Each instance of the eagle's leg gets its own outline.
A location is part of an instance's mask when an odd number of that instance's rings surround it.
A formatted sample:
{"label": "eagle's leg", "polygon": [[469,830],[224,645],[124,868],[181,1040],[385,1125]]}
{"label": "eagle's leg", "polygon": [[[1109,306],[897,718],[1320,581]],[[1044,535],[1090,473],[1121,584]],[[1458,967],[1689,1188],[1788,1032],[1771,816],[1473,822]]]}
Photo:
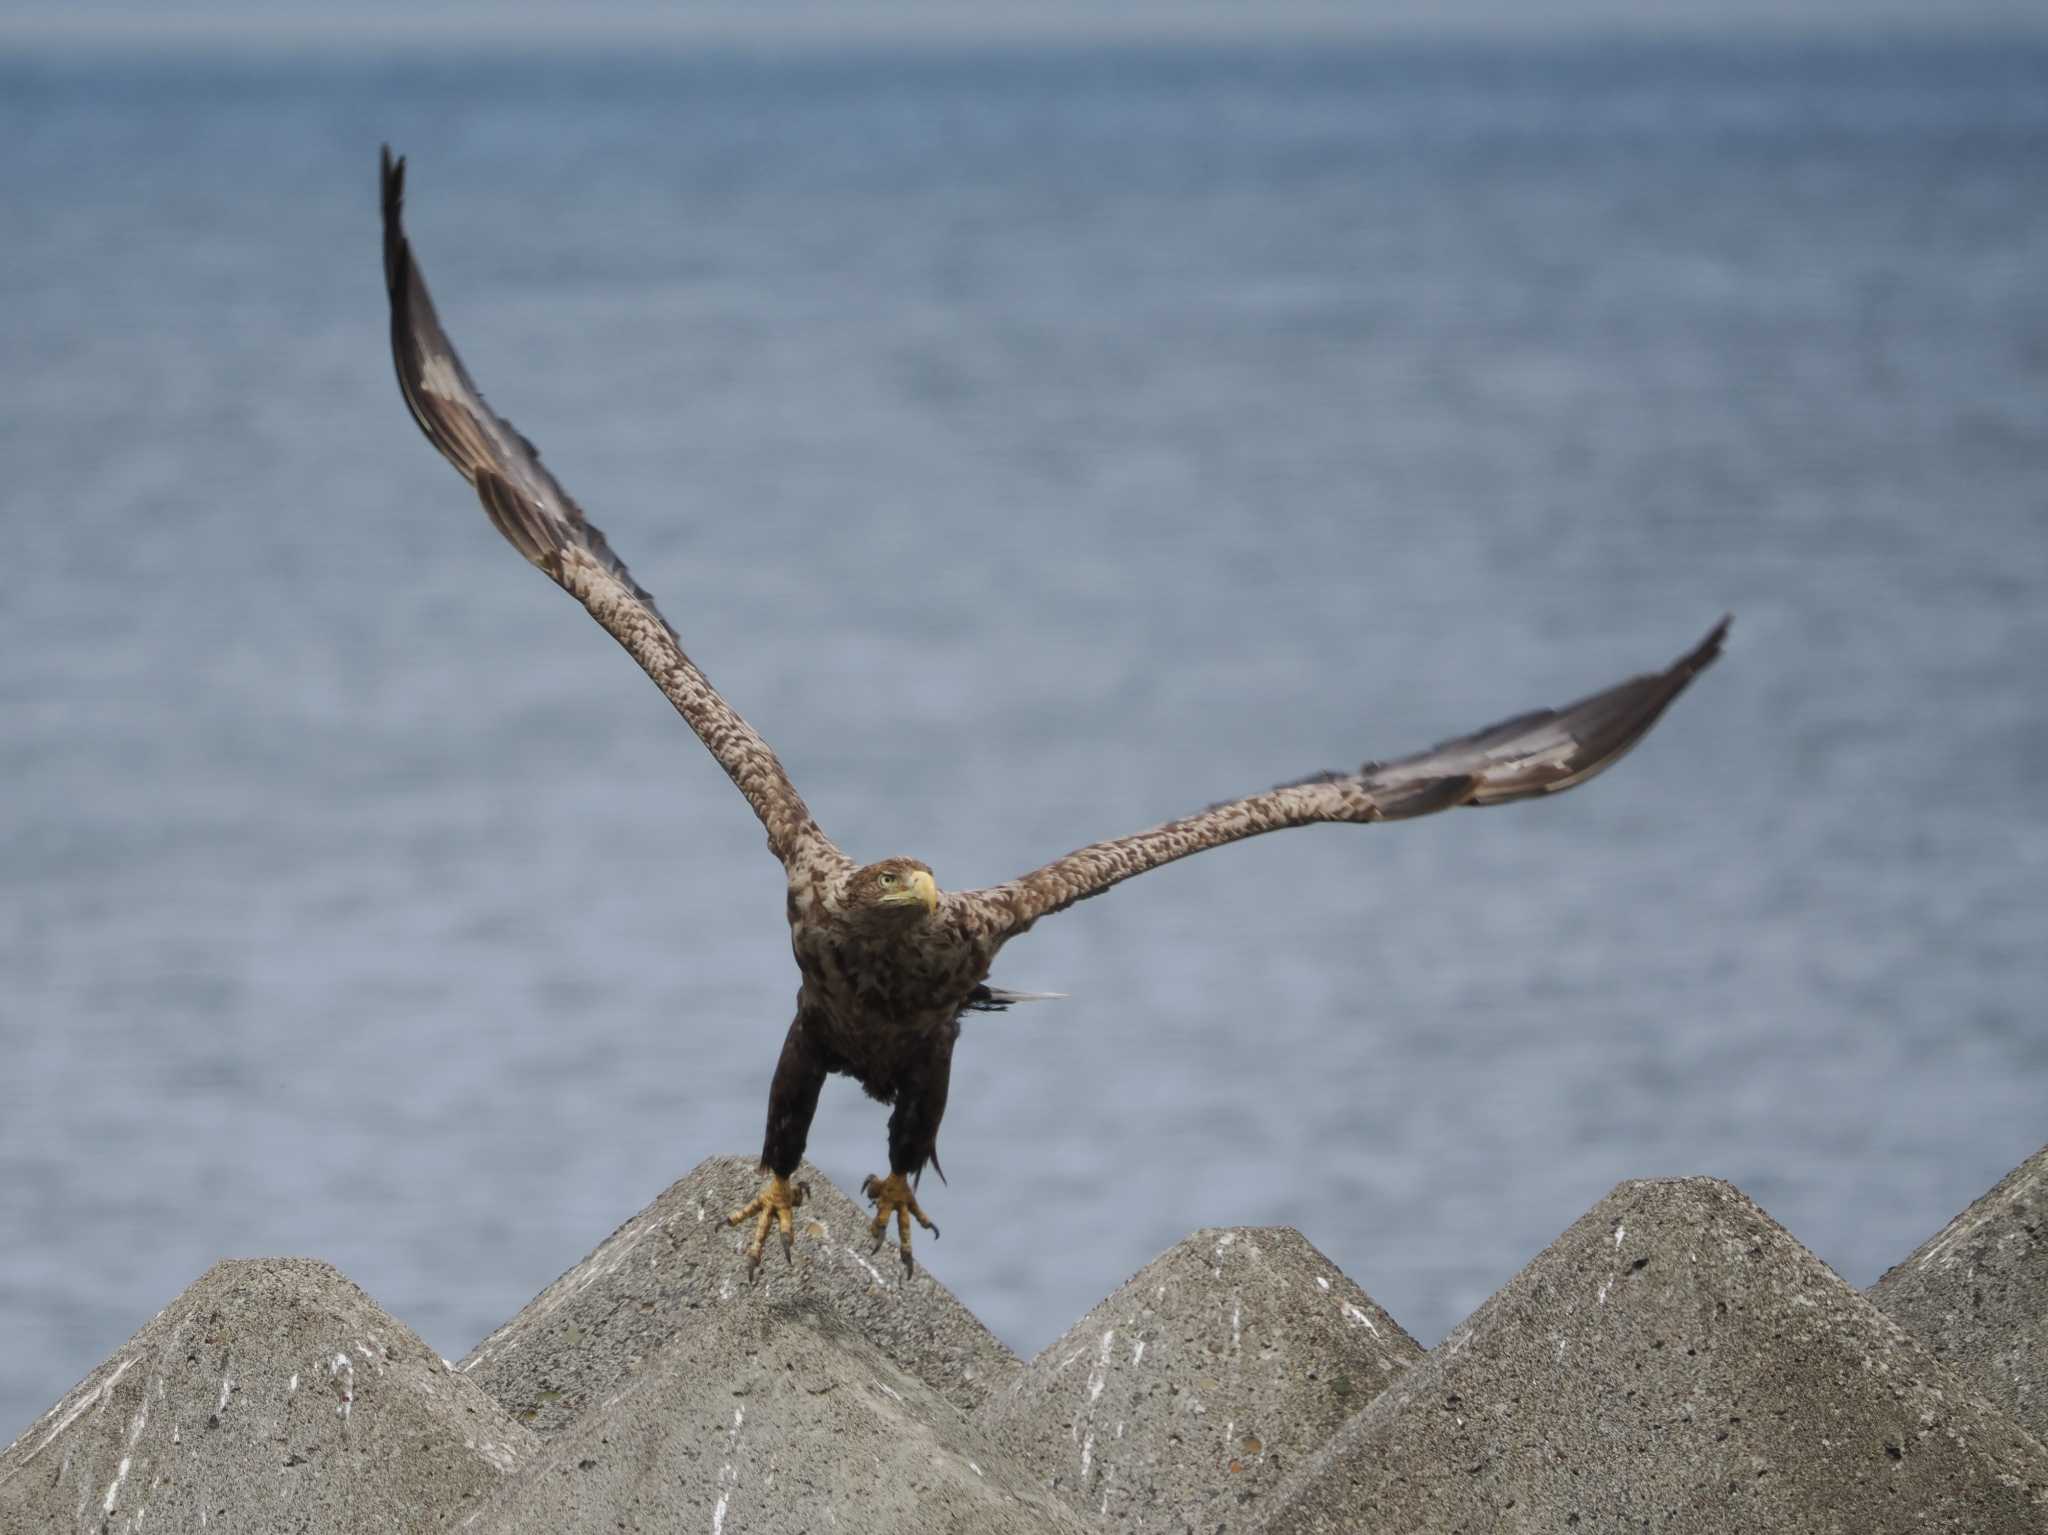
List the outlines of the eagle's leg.
{"label": "eagle's leg", "polygon": [[875,1214],[869,1228],[874,1250],[879,1250],[892,1213],[896,1223],[900,1259],[907,1275],[914,1271],[911,1230],[912,1219],[937,1238],[940,1231],[920,1207],[912,1188],[927,1163],[936,1164],[936,1136],[945,1109],[950,1073],[950,1054],[958,1025],[936,1042],[930,1056],[910,1078],[899,1085],[888,1128],[890,1172],[886,1178],[866,1177],[862,1193],[876,1202]]}
{"label": "eagle's leg", "polygon": [[750,1277],[758,1271],[770,1229],[779,1229],[787,1262],[793,1246],[793,1212],[808,1196],[807,1184],[790,1182],[801,1160],[827,1068],[825,1055],[814,1046],[801,1012],[790,1028],[772,1081],[761,1167],[770,1177],[751,1203],[731,1213],[727,1223],[738,1226],[752,1217],[756,1222],[753,1238],[746,1250]]}

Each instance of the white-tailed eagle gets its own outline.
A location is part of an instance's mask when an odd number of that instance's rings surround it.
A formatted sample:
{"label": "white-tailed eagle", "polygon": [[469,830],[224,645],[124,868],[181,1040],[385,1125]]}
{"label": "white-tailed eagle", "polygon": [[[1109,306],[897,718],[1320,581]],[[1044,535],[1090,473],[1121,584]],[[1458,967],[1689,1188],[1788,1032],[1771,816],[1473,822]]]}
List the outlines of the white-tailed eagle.
{"label": "white-tailed eagle", "polygon": [[1539,709],[1405,757],[1295,780],[1125,837],[1083,847],[1002,885],[971,891],[942,891],[925,862],[900,856],[859,867],[819,828],[774,752],[698,671],[648,594],[541,461],[533,445],[487,405],[442,329],[401,225],[404,163],[382,155],[383,244],[395,367],[406,404],[430,441],[474,487],[495,527],[528,560],[580,602],[652,678],[747,798],[787,876],[787,913],[802,988],[770,1089],[760,1194],[731,1221],[753,1223],[748,1262],[757,1267],[770,1229],[778,1229],[787,1252],[803,1187],[792,1184],[823,1082],[830,1072],[854,1076],[872,1097],[889,1104],[887,1177],[867,1179],[877,1246],[894,1215],[903,1264],[911,1264],[911,1218],[933,1231],[911,1187],[935,1152],[962,1013],[1018,999],[986,985],[997,952],[1041,919],[1165,863],[1261,833],[1325,822],[1369,823],[1538,797],[1576,787],[1618,761],[1721,650],[1727,618],[1669,667],[1625,680],[1560,709]]}

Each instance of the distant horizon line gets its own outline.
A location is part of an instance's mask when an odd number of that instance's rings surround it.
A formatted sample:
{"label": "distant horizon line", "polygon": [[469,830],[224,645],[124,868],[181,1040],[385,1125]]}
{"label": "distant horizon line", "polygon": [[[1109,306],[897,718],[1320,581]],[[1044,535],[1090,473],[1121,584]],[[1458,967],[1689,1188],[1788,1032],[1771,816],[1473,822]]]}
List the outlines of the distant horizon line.
{"label": "distant horizon line", "polygon": [[133,51],[226,48],[259,52],[338,46],[369,54],[454,45],[491,53],[541,46],[592,51],[613,47],[959,48],[1072,44],[1365,43],[1541,45],[1552,44],[1990,45],[2005,41],[2048,42],[2048,17],[2001,7],[1967,23],[1928,21],[1923,9],[1902,7],[1886,17],[1789,17],[1781,10],[1690,20],[1606,12],[1538,23],[1497,16],[1361,16],[1356,7],[1309,2],[1247,10],[1237,5],[1194,4],[1165,13],[1139,8],[1108,17],[1055,5],[1023,18],[979,19],[958,3],[939,8],[913,3],[870,6],[854,17],[802,8],[773,16],[756,7],[714,7],[681,16],[615,8],[566,18],[557,10],[512,5],[457,16],[391,13],[369,20],[322,15],[283,19],[271,10],[172,15],[143,10],[0,17],[0,50]]}

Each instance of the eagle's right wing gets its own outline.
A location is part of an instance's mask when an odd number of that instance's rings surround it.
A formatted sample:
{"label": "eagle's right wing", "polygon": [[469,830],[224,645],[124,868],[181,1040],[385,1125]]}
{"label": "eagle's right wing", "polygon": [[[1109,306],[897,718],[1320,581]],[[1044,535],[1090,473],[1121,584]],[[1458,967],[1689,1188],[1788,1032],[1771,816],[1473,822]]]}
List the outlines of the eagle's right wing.
{"label": "eagle's right wing", "polygon": [[787,868],[798,858],[844,859],[818,828],[772,750],[714,688],[683,652],[678,637],[598,530],[542,464],[534,446],[485,403],[441,326],[404,232],[401,218],[405,162],[382,151],[383,240],[394,362],[405,402],[428,439],[475,488],[495,527],[519,552],[578,600],[645,669],[747,798],[768,832],[769,847]]}

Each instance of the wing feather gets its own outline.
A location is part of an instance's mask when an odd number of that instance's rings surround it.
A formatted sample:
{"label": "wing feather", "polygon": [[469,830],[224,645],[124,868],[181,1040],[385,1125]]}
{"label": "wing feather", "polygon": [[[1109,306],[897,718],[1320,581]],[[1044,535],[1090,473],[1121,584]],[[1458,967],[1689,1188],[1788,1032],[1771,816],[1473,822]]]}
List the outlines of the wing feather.
{"label": "wing feather", "polygon": [[1167,862],[1261,833],[1322,822],[1364,823],[1417,817],[1465,805],[1485,806],[1560,792],[1587,781],[1626,755],[1697,675],[1717,659],[1731,620],[1724,617],[1698,645],[1663,670],[1634,677],[1561,708],[1529,711],[1407,757],[1365,764],[1355,771],[1319,773],[1126,837],[1081,848],[1012,882],[958,897],[987,931],[1013,937],[1036,920]]}
{"label": "wing feather", "polygon": [[399,385],[410,412],[430,442],[474,487],[494,527],[520,554],[578,599],[654,680],[740,789],[767,829],[770,847],[786,867],[799,857],[840,856],[818,828],[774,753],[691,662],[674,630],[607,541],[542,463],[533,443],[489,407],[445,333],[404,233],[402,215],[405,161],[382,151],[383,253],[391,317],[391,344]]}

